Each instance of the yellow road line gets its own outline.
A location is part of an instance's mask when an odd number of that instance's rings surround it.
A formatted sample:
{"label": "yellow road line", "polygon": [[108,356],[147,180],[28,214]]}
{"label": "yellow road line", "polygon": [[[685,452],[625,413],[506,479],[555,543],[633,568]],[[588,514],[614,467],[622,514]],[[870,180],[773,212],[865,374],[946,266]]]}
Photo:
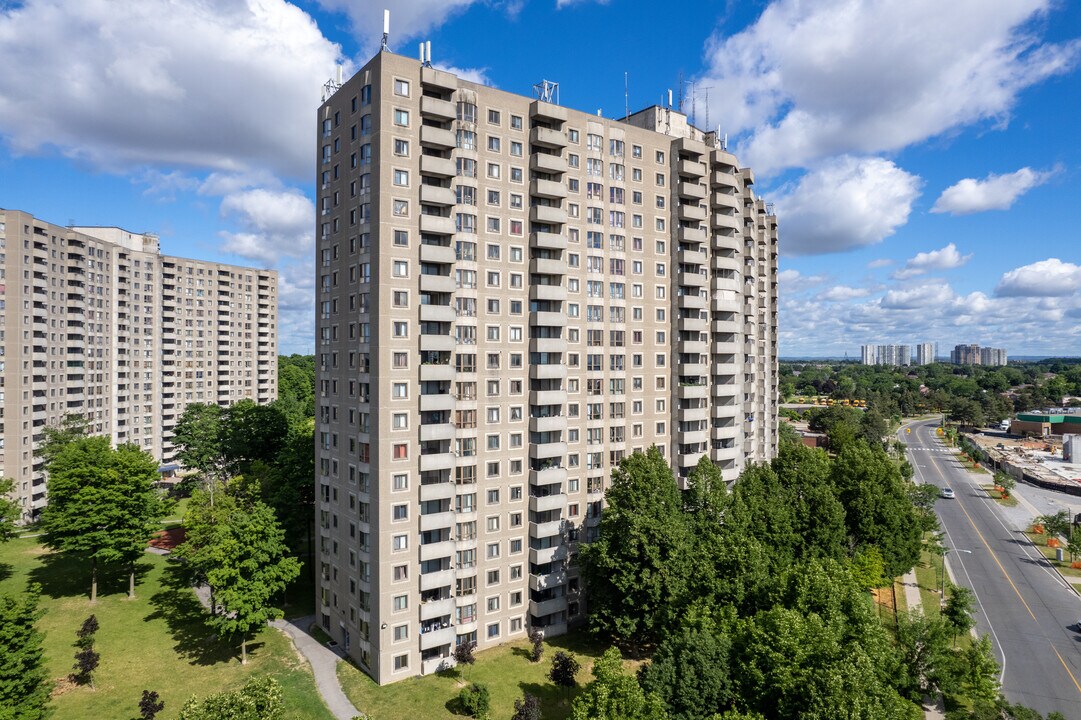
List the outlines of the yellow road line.
{"label": "yellow road line", "polygon": [[1071,671],[1062,656],[1052,643],[1052,648],[1069,676],[1078,692],[1081,693],[1081,685]]}
{"label": "yellow road line", "polygon": [[1015,592],[1027,611],[1034,621],[1036,620],[1035,616],[1031,609],[1010,577],[1002,564],[982,534],[977,527],[962,503],[958,500],[959,505],[992,558],[1003,573],[1008,582]]}

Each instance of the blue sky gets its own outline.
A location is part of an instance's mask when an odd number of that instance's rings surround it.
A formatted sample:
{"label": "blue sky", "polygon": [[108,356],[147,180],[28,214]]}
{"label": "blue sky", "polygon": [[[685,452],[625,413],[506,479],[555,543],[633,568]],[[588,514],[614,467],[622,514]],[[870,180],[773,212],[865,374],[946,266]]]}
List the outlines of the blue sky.
{"label": "blue sky", "polygon": [[[742,162],[756,169],[758,192],[776,205],[781,230],[781,355],[857,355],[860,343],[937,341],[943,351],[961,341],[1003,346],[1015,354],[1081,354],[1081,3],[1059,0],[853,0],[663,3],[544,0],[402,0],[392,2],[391,49],[414,57],[419,40],[432,40],[434,64],[523,95],[541,78],[559,82],[562,105],[614,117],[623,114],[626,72],[631,110],[655,103],[684,82],[685,110],[702,126],[721,127]],[[357,68],[378,48],[384,3],[372,1],[197,0],[0,0],[0,207],[23,209],[54,223],[103,224],[160,233],[165,252],[275,267],[282,271],[282,352],[312,352],[315,116],[322,85],[338,63]]]}

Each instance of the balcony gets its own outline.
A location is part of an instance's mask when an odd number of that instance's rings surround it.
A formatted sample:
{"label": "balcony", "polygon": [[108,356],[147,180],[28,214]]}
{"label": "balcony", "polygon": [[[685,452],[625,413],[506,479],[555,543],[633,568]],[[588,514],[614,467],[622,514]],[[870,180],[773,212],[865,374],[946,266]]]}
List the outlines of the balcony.
{"label": "balcony", "polygon": [[457,78],[454,74],[436,69],[431,67],[421,67],[421,74],[420,78],[422,84],[445,91],[453,91],[457,89]]}
{"label": "balcony", "polygon": [[681,271],[678,276],[678,285],[685,286],[691,288],[705,288],[708,284],[708,277],[699,271]]}
{"label": "balcony", "polygon": [[552,338],[535,337],[529,339],[529,352],[567,353],[567,341],[562,337]]}
{"label": "balcony", "polygon": [[545,364],[535,363],[529,365],[529,377],[532,379],[563,379],[567,377],[567,370],[565,366],[561,364]]}
{"label": "balcony", "polygon": [[419,288],[421,292],[448,293],[453,293],[456,288],[456,283],[454,278],[449,275],[443,275],[421,274],[419,280]]}
{"label": "balcony", "polygon": [[740,211],[742,207],[742,201],[739,195],[733,192],[732,193],[720,191],[715,191],[712,195],[712,204],[716,206],[736,212]]}
{"label": "balcony", "polygon": [[560,415],[559,416],[541,417],[529,417],[529,432],[548,432],[565,431],[567,428],[567,417]]}
{"label": "balcony", "polygon": [[567,607],[567,599],[565,595],[559,597],[541,601],[536,601],[530,600],[529,605],[529,611],[536,617],[541,617],[555,613],[566,611]]}
{"label": "balcony", "polygon": [[[564,483],[567,478],[567,469],[563,467],[551,467],[540,470],[530,470],[529,482],[534,485],[547,485],[555,483]],[[542,509],[539,505],[535,507],[532,500],[543,500],[546,498],[530,498],[530,509],[536,511],[558,509],[563,507],[562,503],[565,502],[565,496],[559,495],[562,499],[559,504],[551,504]]]}
{"label": "balcony", "polygon": [[743,227],[742,215],[735,213],[730,214],[724,212],[716,211],[712,213],[711,225],[715,229],[729,229],[735,231],[742,231]]}
{"label": "balcony", "polygon": [[432,335],[422,334],[419,338],[419,350],[424,351],[451,352],[456,348],[455,338],[449,335]]}
{"label": "balcony", "polygon": [[428,175],[449,178],[455,177],[457,173],[455,162],[453,160],[434,156],[422,155],[420,159],[420,171],[422,175]]}
{"label": "balcony", "polygon": [[567,246],[567,238],[561,234],[546,232],[534,232],[530,234],[530,243],[531,247],[555,250],[564,250]]}
{"label": "balcony", "polygon": [[534,283],[529,286],[529,295],[531,300],[564,301],[567,299],[567,289],[561,285],[550,285]]}
{"label": "balcony", "polygon": [[[456,262],[456,255],[453,247],[433,244],[421,244],[419,250],[419,255],[421,262],[430,263],[435,263],[450,264]],[[422,219],[434,216],[422,216],[421,228],[425,227]],[[447,221],[453,225],[449,218],[446,218]],[[445,218],[438,218],[442,220]]]}
{"label": "balcony", "polygon": [[530,222],[536,223],[553,224],[565,224],[568,218],[566,210],[556,207],[538,205],[530,207],[529,218]]}
{"label": "balcony", "polygon": [[680,204],[677,211],[677,216],[680,220],[688,222],[701,222],[706,220],[707,216],[707,212],[705,208],[695,204]]}
{"label": "balcony", "polygon": [[[421,650],[426,650],[436,648],[447,645],[451,645],[455,642],[457,630],[452,624],[447,627],[438,630],[434,630],[420,634],[420,644]],[[422,588],[423,586],[423,578],[426,576],[422,576]]]}
{"label": "balcony", "polygon": [[676,230],[676,237],[677,241],[685,243],[705,243],[707,239],[706,229],[703,227],[678,227]]}
{"label": "balcony", "polygon": [[[550,562],[563,560],[568,557],[568,549],[566,545],[561,544],[550,548],[538,549],[530,548],[529,553],[529,561],[534,564],[546,564]],[[566,496],[558,496],[564,498]]]}
{"label": "balcony", "polygon": [[421,304],[419,311],[419,319],[423,322],[454,322],[456,318],[456,312],[454,308],[449,305],[443,305]]}
{"label": "balcony", "polygon": [[548,180],[536,179],[530,182],[530,195],[538,197],[557,199],[562,199],[567,197],[567,187],[562,183]]}
{"label": "balcony", "polygon": [[[448,528],[453,528],[455,521],[455,513],[450,511],[437,513],[423,514],[419,516],[419,523],[421,532],[438,530]],[[452,455],[451,465],[453,468],[453,457]],[[439,587],[438,584],[432,587]]]}
{"label": "balcony", "polygon": [[561,174],[566,172],[568,167],[565,159],[559,156],[545,154],[535,153],[530,156],[529,168],[534,171],[550,174]]}
{"label": "balcony", "polygon": [[435,600],[430,600],[426,602],[421,602],[420,609],[420,619],[424,621],[451,615],[454,615],[454,597],[449,597],[445,599]]}
{"label": "balcony", "polygon": [[677,152],[694,156],[695,157],[701,157],[707,154],[708,150],[706,144],[702,141],[686,137],[678,138],[674,143],[674,148]]}
{"label": "balcony", "polygon": [[699,340],[678,340],[678,352],[699,355],[705,354],[709,352],[709,343]]}
{"label": "balcony", "polygon": [[452,189],[438,186],[421,184],[419,191],[419,198],[421,203],[440,206],[452,206],[456,204],[456,197],[455,193]]}
{"label": "balcony", "polygon": [[531,118],[536,118],[547,121],[552,121],[558,123],[566,122],[568,114],[566,108],[550,103],[539,100],[535,100],[530,103],[529,113]]}
{"label": "balcony", "polygon": [[677,438],[677,443],[686,444],[699,444],[709,442],[709,429],[700,429],[702,430],[687,431],[678,433]]}
{"label": "balcony", "polygon": [[714,462],[737,461],[741,458],[742,452],[738,446],[734,445],[726,448],[716,448],[711,451],[712,459]]}
{"label": "balcony", "polygon": [[563,525],[563,520],[560,519],[542,523],[529,522],[529,535],[533,538],[543,538],[561,536]]}
{"label": "balcony", "polygon": [[452,121],[456,119],[456,109],[454,103],[436,98],[427,96],[421,96],[421,113],[426,115],[444,120]]}
{"label": "balcony", "polygon": [[708,320],[700,317],[681,317],[677,319],[677,330],[682,331],[703,332],[707,330]]}
{"label": "balcony", "polygon": [[[534,326],[548,326],[561,327],[567,324],[566,316],[562,312],[540,311],[529,312],[529,325]],[[530,263],[551,262],[553,261],[534,260]],[[546,272],[531,269],[534,272]]]}
{"label": "balcony", "polygon": [[681,197],[700,201],[705,199],[707,194],[705,187],[697,183],[687,182],[679,182],[677,185],[677,194]]}
{"label": "balcony", "polygon": [[562,275],[566,273],[567,266],[564,260],[560,259],[538,258],[530,259],[529,269],[530,273],[549,275]]}
{"label": "balcony", "polygon": [[423,146],[434,147],[440,149],[450,149],[456,147],[456,139],[455,134],[451,131],[446,129],[429,126],[421,126],[420,131],[420,144]]}
{"label": "balcony", "polygon": [[540,591],[565,585],[567,582],[567,574],[565,570],[558,570],[558,571],[546,574],[536,575],[531,575],[529,579],[529,586],[531,590]]}
{"label": "balcony", "polygon": [[449,411],[454,409],[455,405],[455,400],[454,396],[448,393],[436,394],[421,395],[419,398],[419,409],[422,412],[435,411]]}
{"label": "balcony", "polygon": [[452,218],[433,215],[424,215],[422,214],[419,219],[419,225],[421,233],[427,233],[445,235],[453,235],[456,231],[456,225]]}
{"label": "balcony", "polygon": [[677,454],[677,466],[681,468],[686,467],[694,467],[706,452],[704,451],[697,451],[695,452]]}
{"label": "balcony", "polygon": [[453,558],[456,548],[456,543],[452,540],[445,540],[447,541],[425,544],[421,544],[419,548],[419,554],[421,562],[443,558]]}
{"label": "balcony", "polygon": [[533,127],[530,132],[530,143],[538,146],[556,149],[562,148],[567,145],[567,138],[563,132],[543,127]]}
{"label": "balcony", "polygon": [[566,456],[567,450],[567,442],[550,442],[548,443],[531,443],[529,446],[529,457],[533,459],[539,459],[562,458]]}
{"label": "balcony", "polygon": [[[457,486],[452,482],[437,483],[421,484],[420,489],[420,501],[425,502],[432,501],[449,500],[454,498],[457,491]],[[436,426],[422,426],[422,432],[425,427],[438,428],[447,427],[442,425]]]}
{"label": "balcony", "polygon": [[421,382],[436,381],[452,381],[456,373],[455,368],[449,364],[421,364],[420,369],[419,378]]}
{"label": "balcony", "polygon": [[677,304],[678,307],[684,309],[696,309],[698,310],[705,309],[706,305],[706,300],[705,296],[700,294],[696,295],[688,294],[678,295]]}
{"label": "balcony", "polygon": [[677,171],[680,176],[695,178],[701,178],[705,176],[705,164],[699,161],[685,160],[680,160],[677,165]]}
{"label": "balcony", "polygon": [[709,415],[709,411],[708,407],[704,407],[700,408],[681,408],[677,410],[679,421],[686,421],[707,420]]}

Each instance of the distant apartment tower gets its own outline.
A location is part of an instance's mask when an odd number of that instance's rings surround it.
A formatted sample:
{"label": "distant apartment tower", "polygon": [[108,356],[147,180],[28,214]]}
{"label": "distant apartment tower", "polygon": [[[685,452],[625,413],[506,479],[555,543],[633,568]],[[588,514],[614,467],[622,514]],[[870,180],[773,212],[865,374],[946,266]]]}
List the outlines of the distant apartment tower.
{"label": "distant apartment tower", "polygon": [[961,365],[976,365],[1005,366],[1008,360],[1007,350],[999,348],[981,348],[977,343],[967,345],[957,345],[951,353],[951,363]]}
{"label": "distant apartment tower", "polygon": [[104,227],[63,227],[44,222],[22,211],[0,210],[0,394],[4,414],[0,426],[0,474],[16,480],[15,498],[22,508],[24,520],[32,520],[47,502],[45,477],[38,451],[45,427],[58,424],[65,414],[82,415],[93,434],[109,436],[114,444],[135,443],[165,464],[176,457],[171,438],[177,419],[190,402],[229,404],[246,397],[267,404],[277,397],[277,276],[275,272],[161,255],[157,236]]}
{"label": "distant apartment tower", "polygon": [[683,480],[702,456],[713,458],[729,482],[749,463],[776,454],[777,223],[771,209],[753,191],[754,178],[712,133],[702,133],[672,108],[652,107],[619,121],[560,107],[550,82],[535,87],[536,100],[483,86],[384,50],[339,88],[334,82],[318,116],[317,335],[317,472],[320,569],[317,596],[320,625],[380,684],[435,670],[450,661],[455,644],[475,640],[481,648],[524,637],[530,627],[555,635],[584,620],[585,604],[572,554],[576,542],[593,540],[612,471],[627,454],[657,445]]}
{"label": "distant apartment tower", "polygon": [[867,365],[879,365],[902,366],[909,365],[911,360],[910,347],[906,345],[862,345],[861,350],[861,363]]}
{"label": "distant apartment tower", "polygon": [[925,365],[935,363],[935,347],[933,343],[922,343],[915,346],[915,360],[914,364],[919,365]]}

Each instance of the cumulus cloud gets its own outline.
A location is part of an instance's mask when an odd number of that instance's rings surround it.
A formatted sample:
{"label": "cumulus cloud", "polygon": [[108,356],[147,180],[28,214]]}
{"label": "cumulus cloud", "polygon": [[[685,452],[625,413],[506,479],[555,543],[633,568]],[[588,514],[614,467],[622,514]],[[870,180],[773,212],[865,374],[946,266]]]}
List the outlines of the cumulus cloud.
{"label": "cumulus cloud", "polygon": [[955,296],[951,287],[944,283],[932,283],[911,288],[888,290],[879,303],[882,308],[894,310],[910,310],[938,306],[951,302]]}
{"label": "cumulus cloud", "polygon": [[309,176],[315,154],[312,108],[319,106],[320,80],[332,76],[341,50],[323,36],[310,16],[285,0],[237,0],[215,3],[144,0],[121,8],[107,0],[31,0],[0,10],[0,133],[14,152],[26,154],[50,149],[108,170],[126,170],[142,165],[160,164],[237,171],[263,167],[294,177]]}
{"label": "cumulus cloud", "polygon": [[891,266],[894,264],[894,260],[887,258],[881,258],[870,261],[866,266],[870,269],[878,269]]}
{"label": "cumulus cloud", "polygon": [[882,158],[862,158],[843,156],[820,164],[816,169],[802,176],[795,185],[782,190],[780,197],[774,198],[784,229],[782,252],[792,255],[817,254],[846,251],[879,243],[907,222],[914,201],[919,195],[920,179]]}
{"label": "cumulus cloud", "polygon": [[996,286],[995,295],[1003,297],[1059,297],[1079,294],[1081,287],[1081,266],[1054,258],[1049,259],[1023,266],[1006,272]]}
{"label": "cumulus cloud", "polygon": [[742,135],[736,143],[742,158],[762,174],[785,167],[808,166],[815,159],[843,153],[866,154],[899,149],[950,130],[986,120],[1005,123],[1021,90],[1074,67],[1081,50],[1081,40],[1058,44],[1043,42],[1034,30],[1032,21],[1048,12],[1054,0],[909,0],[905,2],[872,2],[865,0],[774,0],[751,26],[733,35],[715,34],[705,48],[709,68],[698,81],[713,87],[711,111],[726,132]]}
{"label": "cumulus cloud", "polygon": [[854,287],[842,285],[837,285],[819,294],[818,299],[822,301],[835,302],[843,302],[868,296],[871,292],[870,288],[862,287]]}
{"label": "cumulus cloud", "polygon": [[823,275],[803,275],[799,270],[791,269],[781,270],[778,274],[778,288],[780,292],[789,294],[796,293],[818,286],[828,281],[827,277]]}
{"label": "cumulus cloud", "polygon": [[[396,0],[392,3],[360,2],[353,0],[316,0],[320,6],[332,12],[345,14],[361,47],[362,55],[366,56],[374,53],[378,48],[382,37],[384,8],[391,9],[390,46],[403,54],[412,55],[415,48],[403,50],[401,46],[405,41],[420,38],[424,39],[424,34],[438,27],[454,15],[462,13],[478,0]],[[439,45],[433,44],[433,57],[441,57]]]}
{"label": "cumulus cloud", "polygon": [[964,265],[972,258],[974,254],[961,255],[954,243],[950,243],[942,249],[926,252],[921,252],[906,262],[905,267],[892,274],[895,279],[902,280],[924,274],[930,271],[940,271],[958,268]]}
{"label": "cumulus cloud", "polygon": [[221,203],[221,215],[242,227],[240,232],[221,231],[220,235],[225,240],[222,250],[252,260],[273,264],[284,256],[307,257],[313,252],[315,211],[311,200],[295,189],[276,190],[257,188],[237,192],[226,196]]}
{"label": "cumulus cloud", "polygon": [[1055,175],[1056,171],[1039,172],[1025,167],[1013,173],[997,175],[992,173],[983,179],[965,178],[944,190],[933,206],[931,212],[958,215],[969,214],[991,210],[1002,210],[1009,209],[1019,197],[1028,191],[1042,184]]}

